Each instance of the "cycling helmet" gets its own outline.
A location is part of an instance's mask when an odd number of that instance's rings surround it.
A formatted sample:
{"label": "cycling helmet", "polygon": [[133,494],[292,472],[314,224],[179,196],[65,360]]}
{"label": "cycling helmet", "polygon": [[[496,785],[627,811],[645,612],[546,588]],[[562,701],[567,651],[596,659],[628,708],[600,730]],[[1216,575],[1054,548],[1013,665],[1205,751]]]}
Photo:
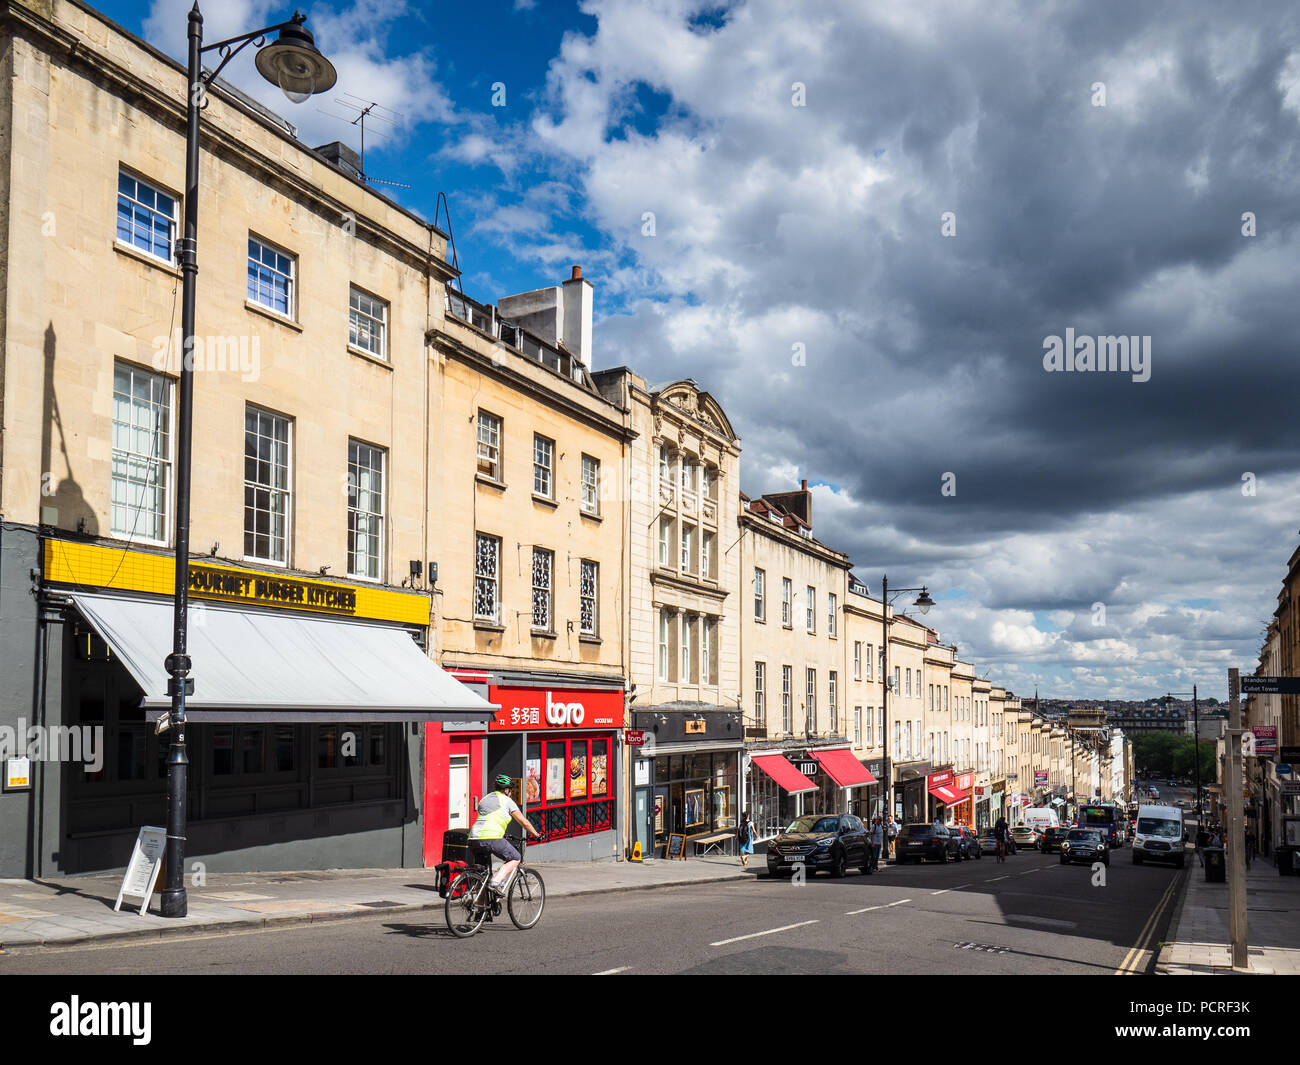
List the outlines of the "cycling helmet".
{"label": "cycling helmet", "polygon": [[502,789],[510,787],[513,785],[512,777],[502,774],[495,777],[494,783],[497,788]]}

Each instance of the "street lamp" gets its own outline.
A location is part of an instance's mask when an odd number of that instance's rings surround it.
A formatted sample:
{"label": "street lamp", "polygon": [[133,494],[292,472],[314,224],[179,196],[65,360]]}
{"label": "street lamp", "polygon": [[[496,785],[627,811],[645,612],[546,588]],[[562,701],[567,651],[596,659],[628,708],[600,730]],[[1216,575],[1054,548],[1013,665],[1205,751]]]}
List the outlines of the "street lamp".
{"label": "street lamp", "polygon": [[[166,885],[162,893],[161,912],[164,917],[184,917],[188,913],[183,871],[186,822],[187,756],[185,736],[185,698],[195,690],[187,650],[187,627],[193,392],[193,359],[197,268],[197,226],[200,111],[206,106],[206,93],[226,64],[250,43],[261,50],[267,34],[279,31],[277,42],[259,52],[255,63],[260,73],[296,103],[333,87],[337,76],[333,66],[316,48],[312,34],[303,27],[306,17],[297,11],[289,21],[204,46],[202,42],[203,18],[196,0],[188,16],[188,65],[184,236],[180,243],[182,279],[182,347],[180,365],[176,474],[174,625],[173,652],[165,659],[171,708],[157,728],[172,731],[168,760],[168,810],[166,852]],[[218,50],[222,58],[215,69],[205,74],[202,68],[203,53]]]}
{"label": "street lamp", "polygon": [[[882,702],[883,748],[882,771],[882,786],[885,792],[887,814],[893,815],[893,786],[889,747],[889,718],[888,703],[892,677],[889,670],[889,646],[888,633],[890,597],[887,575],[882,577]],[[934,603],[925,586],[895,589],[892,597],[911,592],[921,592],[913,604],[922,614],[927,614]]]}

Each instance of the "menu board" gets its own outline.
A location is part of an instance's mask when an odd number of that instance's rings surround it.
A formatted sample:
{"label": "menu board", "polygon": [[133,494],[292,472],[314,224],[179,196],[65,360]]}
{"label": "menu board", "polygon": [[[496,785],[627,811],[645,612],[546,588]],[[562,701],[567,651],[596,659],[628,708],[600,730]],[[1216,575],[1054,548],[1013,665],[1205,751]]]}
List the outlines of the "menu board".
{"label": "menu board", "polygon": [[591,795],[596,796],[601,796],[607,793],[607,754],[593,754],[591,760]]}
{"label": "menu board", "polygon": [[[561,752],[559,757],[551,756],[547,757],[546,795],[547,801],[563,801],[566,795],[565,790],[565,785],[567,773],[566,759]],[[562,753],[564,746],[559,746]]]}
{"label": "menu board", "polygon": [[685,842],[686,838],[684,834],[670,834],[667,847],[667,857],[670,859],[685,860]]}
{"label": "menu board", "polygon": [[584,798],[587,794],[587,758],[584,747],[580,749],[575,743],[573,750],[581,753],[573,753],[569,761],[570,765],[570,798]]}
{"label": "menu board", "polygon": [[525,792],[526,801],[529,805],[539,802],[541,795],[541,758],[529,758],[526,763]]}

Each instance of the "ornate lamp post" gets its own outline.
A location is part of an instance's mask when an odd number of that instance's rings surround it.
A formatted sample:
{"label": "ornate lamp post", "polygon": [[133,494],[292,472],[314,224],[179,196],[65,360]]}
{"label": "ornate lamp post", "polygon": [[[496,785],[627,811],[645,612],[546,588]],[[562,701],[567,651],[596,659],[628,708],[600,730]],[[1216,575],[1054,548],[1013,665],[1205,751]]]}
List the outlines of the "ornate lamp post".
{"label": "ornate lamp post", "polygon": [[886,574],[882,579],[882,705],[883,741],[882,784],[886,797],[886,817],[893,813],[893,785],[889,746],[889,694],[892,684],[892,677],[889,670],[889,607],[893,598],[905,593],[920,592],[913,605],[925,615],[934,604],[925,586],[895,589],[891,597]]}
{"label": "ornate lamp post", "polygon": [[[203,17],[196,1],[189,14],[184,238],[180,241],[182,280],[182,332],[176,473],[174,631],[173,650],[165,662],[172,708],[159,724],[159,730],[172,729],[168,761],[168,809],[166,855],[166,882],[160,908],[164,917],[185,917],[188,909],[183,873],[188,763],[185,736],[185,698],[195,690],[187,648],[187,626],[193,394],[193,359],[197,268],[197,226],[200,113],[207,104],[207,91],[227,63],[250,43],[260,50],[255,61],[258,71],[296,103],[333,87],[337,78],[333,65],[316,49],[312,35],[303,26],[306,17],[296,11],[291,20],[205,46],[202,42]],[[203,53],[218,50],[222,58],[215,69],[205,74],[202,68]],[[266,35],[279,31],[279,38],[263,50]]]}

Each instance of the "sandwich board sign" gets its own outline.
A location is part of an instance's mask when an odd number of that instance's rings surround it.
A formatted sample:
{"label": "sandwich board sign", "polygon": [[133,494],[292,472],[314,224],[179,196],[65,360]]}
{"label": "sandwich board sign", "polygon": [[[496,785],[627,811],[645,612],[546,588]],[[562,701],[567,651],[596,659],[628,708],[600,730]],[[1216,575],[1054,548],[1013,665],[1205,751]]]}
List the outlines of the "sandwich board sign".
{"label": "sandwich board sign", "polygon": [[114,912],[119,911],[124,896],[141,898],[139,916],[147,911],[164,857],[166,829],[161,827],[143,826],[139,831],[133,852],[114,906]]}

